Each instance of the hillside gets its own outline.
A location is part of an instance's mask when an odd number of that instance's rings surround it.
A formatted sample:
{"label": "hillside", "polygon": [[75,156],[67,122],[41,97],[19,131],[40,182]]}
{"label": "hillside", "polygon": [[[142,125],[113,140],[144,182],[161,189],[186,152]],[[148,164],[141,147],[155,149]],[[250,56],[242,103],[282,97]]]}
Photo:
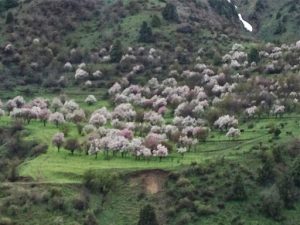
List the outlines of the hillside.
{"label": "hillside", "polygon": [[300,225],[300,114],[300,65],[299,0],[254,0],[169,0],[0,0],[0,225],[248,225]]}
{"label": "hillside", "polygon": [[237,0],[235,1],[245,16],[255,28],[255,35],[258,39],[266,41],[295,41],[299,38],[300,32],[298,28],[300,23],[300,2],[297,0],[277,1],[275,0],[257,0],[253,1],[243,0]]}

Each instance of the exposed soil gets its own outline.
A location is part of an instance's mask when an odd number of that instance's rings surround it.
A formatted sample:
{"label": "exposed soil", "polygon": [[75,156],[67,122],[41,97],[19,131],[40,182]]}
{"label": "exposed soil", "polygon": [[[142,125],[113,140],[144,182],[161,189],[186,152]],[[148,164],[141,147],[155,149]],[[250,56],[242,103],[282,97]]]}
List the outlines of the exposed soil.
{"label": "exposed soil", "polygon": [[162,170],[142,170],[144,171],[139,171],[132,174],[130,180],[130,184],[131,186],[135,186],[139,185],[143,188],[144,192],[151,194],[156,194],[163,190],[164,184],[169,173],[169,172]]}

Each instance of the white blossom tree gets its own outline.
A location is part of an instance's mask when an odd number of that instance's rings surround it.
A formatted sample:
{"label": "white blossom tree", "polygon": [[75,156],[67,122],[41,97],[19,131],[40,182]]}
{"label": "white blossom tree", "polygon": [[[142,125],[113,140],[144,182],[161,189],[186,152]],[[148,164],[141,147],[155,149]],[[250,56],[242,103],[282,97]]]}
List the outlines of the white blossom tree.
{"label": "white blossom tree", "polygon": [[214,126],[221,130],[228,130],[229,127],[236,127],[238,125],[238,121],[234,116],[224,115],[219,118],[214,122]]}
{"label": "white blossom tree", "polygon": [[241,134],[240,130],[233,127],[231,127],[226,134],[227,137],[236,138],[240,136]]}
{"label": "white blossom tree", "polygon": [[55,112],[55,113],[50,114],[48,121],[51,123],[54,123],[56,126],[57,127],[61,124],[65,123],[64,115],[63,114],[59,112]]}
{"label": "white blossom tree", "polygon": [[97,101],[96,97],[93,95],[88,95],[86,99],[85,98],[85,102],[89,105],[92,105],[96,103]]}

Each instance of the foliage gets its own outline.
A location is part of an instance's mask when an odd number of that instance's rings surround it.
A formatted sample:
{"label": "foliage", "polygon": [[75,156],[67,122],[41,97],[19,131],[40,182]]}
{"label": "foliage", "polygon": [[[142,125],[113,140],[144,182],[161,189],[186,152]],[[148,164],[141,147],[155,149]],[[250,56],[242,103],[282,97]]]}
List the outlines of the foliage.
{"label": "foliage", "polygon": [[248,53],[249,62],[253,62],[258,63],[260,59],[259,56],[259,52],[257,48],[253,47],[250,49],[249,55]]}
{"label": "foliage", "polygon": [[232,200],[243,200],[247,199],[247,194],[245,188],[245,187],[242,176],[239,173],[234,179],[234,183],[233,181],[231,193],[229,197]]}
{"label": "foliage", "polygon": [[138,41],[140,42],[149,43],[150,43],[154,41],[154,37],[152,33],[152,29],[149,25],[148,27],[148,23],[144,21],[141,26],[139,33]]}
{"label": "foliage", "polygon": [[300,186],[300,156],[296,157],[298,158],[295,158],[293,163],[291,167],[291,175],[295,183],[299,188]]}
{"label": "foliage", "polygon": [[155,210],[152,205],[146,205],[141,209],[139,218],[138,225],[158,225],[158,222],[156,217]]}
{"label": "foliage", "polygon": [[238,16],[235,8],[233,4],[229,3],[228,1],[218,0],[208,0],[209,4],[215,11],[221,15],[226,17],[227,19],[232,20],[236,19]]}
{"label": "foliage", "polygon": [[162,15],[164,19],[168,21],[179,22],[179,18],[176,6],[175,5],[171,3],[167,3],[165,7],[162,12]]}
{"label": "foliage", "polygon": [[10,23],[14,22],[14,17],[12,13],[13,12],[8,12],[6,16],[6,24],[10,24]]}
{"label": "foliage", "polygon": [[98,172],[93,170],[89,170],[84,173],[83,180],[84,185],[89,189],[93,191],[102,193],[102,194],[106,195],[115,188],[116,182],[117,184],[118,174],[114,173],[104,172]]}
{"label": "foliage", "polygon": [[156,15],[153,15],[151,21],[151,26],[155,28],[157,28],[161,26],[162,24],[160,17]]}
{"label": "foliage", "polygon": [[282,217],[283,204],[281,199],[280,196],[280,195],[276,186],[272,186],[269,190],[265,191],[262,195],[262,209],[264,213],[268,216],[269,216],[275,220],[280,220]]}
{"label": "foliage", "polygon": [[116,40],[113,44],[110,54],[111,62],[117,63],[118,62],[121,60],[123,53],[123,49],[122,44],[120,40]]}
{"label": "foliage", "polygon": [[64,146],[65,149],[70,151],[72,155],[74,154],[75,150],[80,150],[80,145],[77,139],[75,138],[69,138],[71,139],[67,139]]}

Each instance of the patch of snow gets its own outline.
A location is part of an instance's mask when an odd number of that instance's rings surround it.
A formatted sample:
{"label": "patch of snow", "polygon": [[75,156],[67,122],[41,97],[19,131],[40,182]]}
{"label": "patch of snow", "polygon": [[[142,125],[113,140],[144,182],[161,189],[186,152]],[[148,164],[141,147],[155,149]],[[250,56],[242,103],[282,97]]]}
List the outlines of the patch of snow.
{"label": "patch of snow", "polygon": [[253,29],[252,25],[243,19],[241,14],[239,13],[238,15],[240,20],[243,24],[246,30],[248,30],[250,32],[254,31],[253,30]]}
{"label": "patch of snow", "polygon": [[[238,13],[239,20],[243,23],[244,28],[250,32],[254,31],[253,30],[253,27],[252,26],[249,22],[245,21],[240,13]],[[237,11],[238,8],[235,4],[234,6]],[[232,4],[231,0],[227,0],[228,2]]]}

